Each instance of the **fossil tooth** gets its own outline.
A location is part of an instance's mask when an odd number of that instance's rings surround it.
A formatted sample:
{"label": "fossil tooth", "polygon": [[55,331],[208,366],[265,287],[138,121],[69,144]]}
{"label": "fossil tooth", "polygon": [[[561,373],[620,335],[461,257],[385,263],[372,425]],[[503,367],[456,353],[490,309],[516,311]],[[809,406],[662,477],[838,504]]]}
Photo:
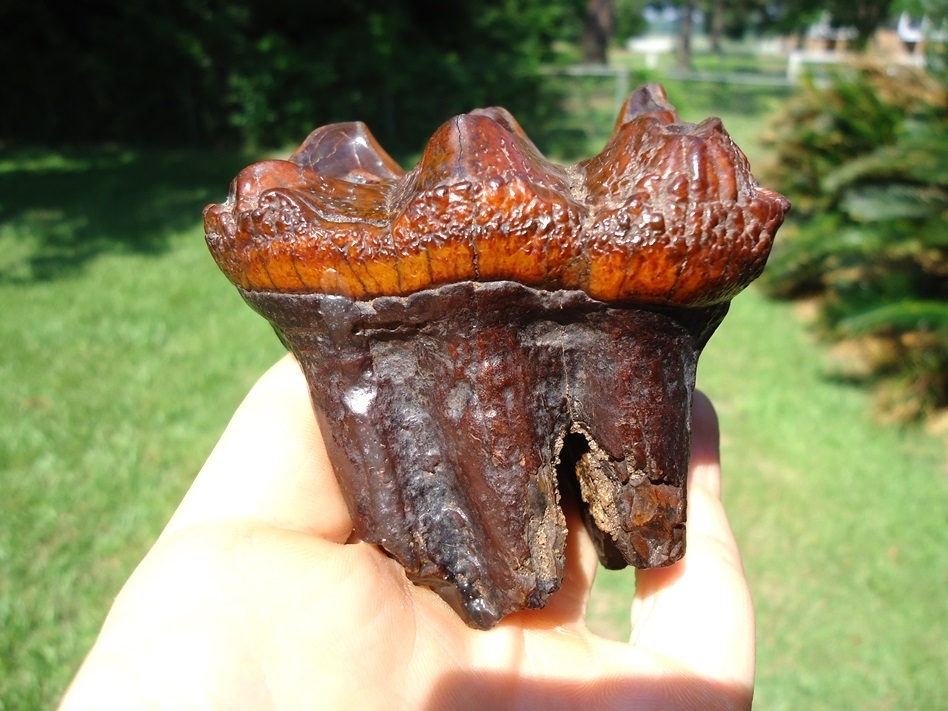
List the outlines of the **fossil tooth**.
{"label": "fossil tooth", "polygon": [[264,161],[240,172],[225,203],[205,209],[206,240],[217,262],[250,305],[269,320],[306,372],[314,405],[358,536],[397,558],[413,581],[436,589],[472,627],[488,629],[512,611],[543,606],[562,581],[566,527],[560,499],[575,500],[605,565],[651,567],[671,564],[683,555],[691,399],[698,356],[736,294],[760,274],[789,202],[756,184],[745,158],[715,118],[696,125],[682,123],[659,86],[650,84],[629,96],[610,140],[600,155],[566,168],[548,162],[504,109],[483,109],[449,120],[435,132],[416,168],[405,174],[359,122],[317,128],[289,161]]}

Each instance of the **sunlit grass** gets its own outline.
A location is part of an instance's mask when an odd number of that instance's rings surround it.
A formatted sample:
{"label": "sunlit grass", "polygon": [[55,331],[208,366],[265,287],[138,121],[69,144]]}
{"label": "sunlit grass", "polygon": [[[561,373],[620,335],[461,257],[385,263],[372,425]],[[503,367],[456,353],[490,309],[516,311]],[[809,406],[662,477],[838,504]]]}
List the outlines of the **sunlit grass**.
{"label": "sunlit grass", "polygon": [[[0,280],[0,341],[4,346],[0,365],[0,489],[0,709],[39,709],[49,707],[62,691],[95,634],[113,595],[159,532],[249,384],[281,351],[268,326],[245,306],[214,265],[204,246],[197,212],[190,213],[187,228],[165,232],[160,252],[135,253],[135,235],[115,249],[65,265],[57,278]],[[35,214],[27,211],[4,224],[5,229],[32,234]],[[80,206],[67,210],[67,219],[94,219],[110,206],[90,204],[82,217]],[[86,197],[99,193],[81,171],[68,186]],[[198,171],[209,157],[192,155],[183,167]],[[30,264],[20,261],[14,275],[30,274]],[[222,195],[231,176],[221,175],[217,189]]]}

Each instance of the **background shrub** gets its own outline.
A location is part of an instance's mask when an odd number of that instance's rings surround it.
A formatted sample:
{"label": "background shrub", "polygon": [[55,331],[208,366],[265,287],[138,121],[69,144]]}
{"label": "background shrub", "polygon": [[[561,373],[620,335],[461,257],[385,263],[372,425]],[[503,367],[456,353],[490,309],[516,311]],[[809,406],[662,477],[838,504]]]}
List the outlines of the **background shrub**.
{"label": "background shrub", "polygon": [[0,3],[0,67],[5,68],[5,91],[24,110],[0,111],[0,143],[38,144],[112,141],[127,145],[272,147],[299,143],[316,125],[362,119],[390,152],[417,151],[437,126],[451,116],[488,104],[504,105],[527,123],[550,112],[556,101],[545,90],[537,67],[554,58],[553,42],[579,33],[583,0],[472,0],[449,7],[434,0],[315,2],[296,0],[158,0],[154,2],[103,0],[54,8],[47,3]]}
{"label": "background shrub", "polygon": [[776,122],[772,142],[777,160],[766,181],[789,196],[795,206],[763,281],[771,293],[784,298],[818,297],[822,335],[864,347],[854,349],[862,361],[859,376],[884,381],[883,400],[887,412],[911,419],[948,405],[948,91],[943,77],[916,69],[864,66],[837,75],[828,86],[810,85],[787,103]]}

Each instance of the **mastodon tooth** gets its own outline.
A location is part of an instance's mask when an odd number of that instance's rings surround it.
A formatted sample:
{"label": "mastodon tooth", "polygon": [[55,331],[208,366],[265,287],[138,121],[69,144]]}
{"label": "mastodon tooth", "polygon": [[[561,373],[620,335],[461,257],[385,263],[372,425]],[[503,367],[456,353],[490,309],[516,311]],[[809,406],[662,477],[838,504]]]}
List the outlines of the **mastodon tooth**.
{"label": "mastodon tooth", "polygon": [[412,580],[435,588],[473,627],[488,628],[514,610],[542,607],[562,581],[566,527],[560,497],[575,497],[605,565],[649,567],[671,564],[683,555],[691,399],[698,356],[734,296],[762,272],[774,234],[790,204],[781,196],[756,185],[744,156],[715,118],[697,125],[681,123],[658,85],[648,85],[630,96],[602,153],[570,167],[547,162],[508,112],[494,107],[453,118],[436,130],[416,168],[406,173],[382,150],[362,123],[337,124],[317,129],[288,161],[264,161],[241,171],[226,202],[204,210],[210,252],[249,304],[267,318],[304,367],[332,460],[360,539],[380,545],[403,565]]}

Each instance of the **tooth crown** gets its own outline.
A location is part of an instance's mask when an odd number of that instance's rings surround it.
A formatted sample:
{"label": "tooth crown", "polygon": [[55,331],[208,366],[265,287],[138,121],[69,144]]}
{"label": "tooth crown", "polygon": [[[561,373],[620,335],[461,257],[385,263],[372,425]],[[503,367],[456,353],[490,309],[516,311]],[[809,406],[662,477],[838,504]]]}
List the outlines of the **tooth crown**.
{"label": "tooth crown", "polygon": [[648,85],[628,98],[609,142],[600,155],[565,169],[545,160],[510,114],[496,107],[452,118],[436,131],[417,166],[407,174],[383,151],[362,123],[335,124],[315,130],[288,161],[265,161],[246,168],[234,181],[227,202],[206,209],[205,225],[209,247],[226,275],[243,290],[334,294],[360,299],[407,294],[453,282],[511,280],[534,288],[579,290],[603,302],[666,305],[708,305],[729,300],[762,272],[775,232],[790,204],[781,196],[756,185],[745,157],[715,118],[696,125],[681,122],[658,85]]}

